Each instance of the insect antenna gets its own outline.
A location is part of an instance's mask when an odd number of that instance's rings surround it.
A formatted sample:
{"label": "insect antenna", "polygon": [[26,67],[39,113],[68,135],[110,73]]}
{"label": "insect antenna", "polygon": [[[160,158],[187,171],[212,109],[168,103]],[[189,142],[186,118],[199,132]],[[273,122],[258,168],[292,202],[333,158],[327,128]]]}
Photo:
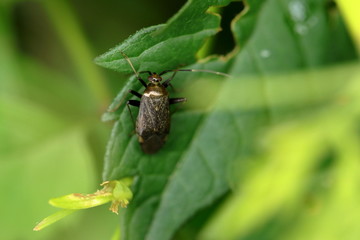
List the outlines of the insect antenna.
{"label": "insect antenna", "polygon": [[137,73],[141,74],[144,73],[148,73],[149,76],[153,74],[151,71],[142,71]]}
{"label": "insect antenna", "polygon": [[220,75],[228,77],[231,77],[231,75],[224,73],[210,70],[200,69],[178,69],[174,70],[166,70],[162,72],[159,74],[160,76],[166,73],[171,72],[185,71],[194,72],[204,72],[213,74]]}
{"label": "insect antenna", "polygon": [[[120,52],[131,67],[137,78],[145,88],[147,85],[143,79],[141,78],[139,74],[135,69],[130,59],[129,58],[125,53],[120,50]],[[149,71],[145,71],[143,72],[147,72],[151,73]],[[140,73],[142,73],[141,71]]]}
{"label": "insect antenna", "polygon": [[137,78],[140,78],[139,74],[135,69],[130,59],[129,58],[125,53],[120,50],[120,52],[131,67]]}

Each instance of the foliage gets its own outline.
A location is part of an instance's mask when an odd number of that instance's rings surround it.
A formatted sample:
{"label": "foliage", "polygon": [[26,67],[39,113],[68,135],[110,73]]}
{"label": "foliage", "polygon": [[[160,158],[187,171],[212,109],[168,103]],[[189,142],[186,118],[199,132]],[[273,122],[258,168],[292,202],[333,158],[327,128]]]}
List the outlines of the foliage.
{"label": "foliage", "polygon": [[[325,106],[309,115],[273,127],[268,133],[263,135],[257,146],[260,153],[243,160],[237,167],[238,184],[235,193],[220,209],[203,231],[201,239],[335,239],[356,239],[360,233],[357,226],[357,222],[360,218],[360,211],[355,210],[360,199],[360,192],[358,188],[359,178],[357,164],[360,154],[358,147],[359,142],[357,130],[358,126],[360,87],[359,83],[360,77],[359,64],[343,69],[336,73],[344,77],[346,69],[353,74],[349,78],[349,82],[340,93],[335,94],[329,105]],[[336,79],[323,72],[316,77],[322,77],[327,81]],[[323,87],[325,80],[321,80]]]}
{"label": "foliage", "polygon": [[[31,1],[0,1],[0,149],[0,185],[3,193],[0,199],[1,225],[0,239],[75,239],[79,237],[98,239],[102,236],[110,237],[116,224],[116,219],[106,213],[106,207],[92,210],[87,213],[79,213],[41,232],[33,232],[32,229],[41,218],[53,212],[54,208],[46,204],[48,199],[71,192],[90,192],[94,190],[99,179],[97,166],[101,166],[102,155],[108,130],[100,121],[99,113],[101,101],[97,100],[97,94],[88,90],[85,77],[77,72],[77,67],[67,72],[50,60],[62,57],[51,51],[56,47],[64,54],[74,51],[82,62],[88,61],[93,71],[99,71],[92,62],[92,57],[86,57],[75,50],[78,44],[85,46],[87,41],[78,28],[77,37],[81,38],[78,43],[72,42],[73,49],[60,46],[58,41],[49,42],[55,45],[44,44],[58,29],[52,28],[51,34],[46,28],[47,24],[51,24],[38,5]],[[96,215],[103,220],[104,225],[100,226],[90,215]],[[39,32],[31,32],[31,23],[44,34],[39,37]],[[28,46],[33,39],[37,46],[29,51]],[[71,16],[71,8],[62,8],[64,12]],[[67,23],[73,25],[74,18],[69,18]],[[42,16],[41,24],[33,20]],[[66,35],[69,42],[74,35]],[[57,5],[58,1],[52,1],[48,4]],[[24,31],[30,31],[24,35],[20,35]],[[70,60],[68,69],[72,69]],[[42,61],[43,54],[46,61]],[[23,19],[27,20],[25,26]]]}
{"label": "foliage", "polygon": [[112,202],[110,209],[114,213],[118,214],[118,209],[119,205],[124,208],[127,206],[132,197],[132,193],[129,187],[132,181],[131,179],[124,179],[119,181],[108,181],[101,184],[104,187],[100,190],[97,190],[95,193],[83,195],[84,194],[69,194],[61,197],[50,199],[49,203],[55,207],[63,209],[42,220],[34,229],[36,231],[42,230],[44,228],[56,222],[78,210],[90,208],[99,206],[107,203]]}
{"label": "foliage", "polygon": [[[194,0],[189,2],[166,24],[147,28],[139,31],[124,42],[96,59],[99,65],[122,72],[131,72],[131,69],[121,55],[120,50],[127,54],[138,71],[160,71],[179,67],[217,70],[231,74],[235,78],[213,80],[205,73],[197,74],[179,73],[173,83],[176,88],[185,90],[184,95],[188,98],[189,104],[173,114],[171,134],[163,150],[154,156],[147,156],[141,152],[135,136],[129,137],[134,127],[128,112],[125,108],[104,115],[105,120],[116,119],[107,149],[103,179],[110,180],[131,176],[136,176],[133,188],[134,198],[126,211],[122,213],[122,239],[168,239],[172,236],[194,238],[200,227],[207,222],[218,201],[233,187],[239,189],[239,196],[228,205],[227,212],[219,213],[219,220],[213,219],[213,225],[205,229],[201,236],[205,239],[234,239],[238,236],[259,239],[264,239],[256,232],[263,232],[270,240],[272,236],[265,231],[283,232],[285,228],[283,223],[288,217],[286,213],[275,214],[276,209],[290,198],[300,202],[299,191],[305,191],[300,183],[316,177],[320,174],[313,165],[305,164],[318,156],[312,151],[318,140],[316,133],[308,133],[305,126],[284,134],[280,141],[288,144],[277,144],[267,157],[258,157],[256,145],[265,129],[292,119],[316,113],[331,102],[337,90],[346,85],[350,72],[340,71],[335,75],[310,70],[323,66],[355,58],[355,51],[338,15],[333,13],[333,9],[328,9],[325,1],[316,0],[302,1],[283,0],[251,1],[234,19],[231,26],[236,45],[235,50],[224,58],[213,56],[194,64],[195,56],[206,37],[214,34],[219,27],[220,18],[205,11],[213,6],[227,5],[230,1],[206,1]],[[139,89],[140,85],[135,78],[130,78],[128,83],[118,95],[110,107],[112,109],[121,104],[128,89]],[[276,176],[276,168],[271,167],[287,160],[288,158],[277,159],[280,153],[291,151],[294,157],[289,156],[290,165],[282,166],[289,174]],[[248,212],[247,216],[254,219],[243,225],[233,222],[227,213],[233,213],[240,218],[243,212]],[[271,195],[274,190],[274,197],[268,205],[264,203],[262,208],[251,203],[262,204],[266,199],[262,190]],[[271,179],[277,185],[260,188]],[[326,117],[321,117],[311,129],[317,128]],[[277,72],[296,72],[295,74],[273,75]],[[304,212],[289,211],[296,217]],[[243,200],[246,204],[237,211],[237,207]],[[224,226],[229,224],[229,228],[215,228],[217,224]],[[243,194],[251,194],[248,199],[242,200]],[[255,167],[249,168],[249,163],[255,162]],[[284,185],[290,179],[291,188]],[[189,218],[194,219],[181,228]],[[271,223],[280,225],[272,229]],[[257,210],[266,209],[268,214]],[[330,111],[328,118],[336,111]],[[262,160],[268,164],[262,167]],[[247,175],[249,180],[242,182]],[[294,235],[299,232],[295,227]],[[225,229],[229,230],[228,236]]]}
{"label": "foliage", "polygon": [[[86,1],[8,1],[0,2],[0,177],[3,196],[0,200],[1,224],[0,239],[109,239],[116,227],[113,239],[179,239],[357,239],[359,214],[357,210],[359,199],[357,165],[359,81],[358,64],[343,64],[357,57],[351,40],[358,40],[358,10],[352,4],[339,0],[340,8],[352,13],[344,16],[352,21],[347,24],[355,39],[350,39],[336,6],[329,0],[259,0],[249,1],[211,0],[190,0],[166,24],[154,25],[168,18],[182,2],[136,0],[92,2]],[[125,93],[130,89],[143,91],[135,77],[119,82],[119,74],[98,67],[91,61],[97,54],[141,27],[150,25],[95,60],[97,64],[122,73],[131,73],[131,69],[118,51],[122,50],[129,55],[137,70],[161,71],[166,69],[187,68],[207,69],[229,73],[234,77],[227,79],[203,73],[178,73],[172,84],[177,91],[169,90],[172,96],[187,97],[188,103],[173,109],[171,134],[163,149],[154,156],[143,155],[138,145],[129,113],[121,103],[131,97]],[[116,120],[108,145],[103,173],[103,180],[117,180],[126,177],[135,177],[131,189],[134,196],[127,210],[120,210],[121,229],[117,229],[118,217],[107,210],[108,206],[81,211],[40,232],[32,232],[37,220],[55,211],[46,204],[47,199],[73,192],[93,192],[100,177],[104,147],[112,124],[100,123],[99,115],[122,83],[126,83],[109,108],[119,110],[103,114],[103,120]],[[55,205],[66,208],[75,203],[83,207],[92,205],[97,196],[69,195],[76,198],[56,198]],[[45,226],[74,211],[64,210],[45,220]],[[102,199],[102,203],[111,200],[110,195]]]}

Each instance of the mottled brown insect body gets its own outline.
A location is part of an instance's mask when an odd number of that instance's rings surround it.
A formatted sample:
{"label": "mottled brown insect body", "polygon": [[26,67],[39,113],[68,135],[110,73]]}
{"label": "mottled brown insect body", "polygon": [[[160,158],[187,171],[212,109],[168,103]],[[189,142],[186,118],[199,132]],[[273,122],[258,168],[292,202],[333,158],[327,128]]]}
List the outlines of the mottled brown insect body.
{"label": "mottled brown insect body", "polygon": [[[169,98],[169,94],[166,88],[171,85],[170,82],[174,77],[177,72],[182,71],[201,72],[205,72],[219,75],[230,76],[226,74],[209,70],[186,69],[168,70],[163,71],[159,74],[154,72],[146,71],[137,72],[129,59],[125,53],[121,52],[125,59],[131,67],[140,83],[145,87],[145,92],[141,94],[133,90],[129,90],[128,92],[141,99],[139,100],[127,100],[127,106],[133,119],[130,106],[139,107],[139,112],[136,121],[136,132],[138,136],[138,140],[144,153],[151,154],[158,152],[165,142],[170,130],[170,105],[178,103],[185,102],[187,98]],[[139,75],[146,72],[149,75],[147,79],[150,83],[146,84],[145,81]],[[172,76],[163,81],[161,76],[169,72],[173,72]]]}
{"label": "mottled brown insect body", "polygon": [[[137,75],[138,79],[145,87],[144,93],[141,94],[133,90],[128,91],[141,100],[130,100],[127,102],[127,106],[131,105],[134,106],[139,107],[139,112],[136,121],[136,132],[138,136],[138,140],[144,153],[153,154],[160,150],[160,149],[164,144],[169,133],[170,129],[170,106],[168,105],[186,101],[186,98],[169,98],[169,94],[166,88],[171,84],[169,83],[175,75],[174,73],[170,78],[163,82],[161,76],[164,72],[159,74],[148,71],[145,72],[149,74],[148,79],[149,83],[147,85],[145,82],[136,71],[134,71]],[[131,112],[130,107],[129,110]]]}
{"label": "mottled brown insect body", "polygon": [[161,84],[157,84],[149,83],[146,88],[142,96],[140,101],[139,112],[136,122],[136,133],[137,133],[139,142],[143,151],[148,154],[152,154],[157,152],[161,148],[165,142],[170,130],[170,108],[169,95],[165,87]]}

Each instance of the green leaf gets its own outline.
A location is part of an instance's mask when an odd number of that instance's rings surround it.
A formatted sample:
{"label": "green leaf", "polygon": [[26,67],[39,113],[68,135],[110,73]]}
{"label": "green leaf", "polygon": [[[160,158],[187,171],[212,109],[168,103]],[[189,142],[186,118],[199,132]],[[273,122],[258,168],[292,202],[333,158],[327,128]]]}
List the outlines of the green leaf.
{"label": "green leaf", "polygon": [[118,204],[125,208],[133,196],[129,186],[132,182],[132,179],[124,179],[117,181],[107,181],[101,184],[103,187],[103,189],[99,190],[92,194],[85,194],[87,195],[76,193],[70,194],[63,196],[55,198],[50,199],[49,202],[51,205],[59,208],[70,209],[83,209],[95,207],[104,204],[108,202],[113,201],[113,207],[111,207],[112,212],[118,213]]}
{"label": "green leaf", "polygon": [[126,208],[133,195],[129,187],[132,183],[132,179],[128,178],[123,180],[115,181],[107,181],[102,183],[103,188],[99,190],[92,194],[87,194],[85,195],[77,193],[70,194],[60,197],[50,199],[49,202],[51,205],[59,208],[63,208],[63,210],[49,216],[44,219],[38,224],[35,226],[34,231],[38,231],[56,222],[77,210],[90,208],[99,206],[107,203],[112,201],[112,206],[111,204],[110,210],[118,215],[118,207],[120,204],[122,208]]}
{"label": "green leaf", "polygon": [[[246,9],[246,13],[240,13],[233,21],[232,28],[239,51],[235,51],[225,59],[213,57],[208,58],[206,62],[196,63],[185,68],[207,69],[224,72],[240,77],[227,80],[218,78],[215,85],[207,73],[179,73],[172,83],[176,89],[190,89],[190,94],[182,92],[188,99],[188,103],[172,115],[172,128],[167,143],[159,153],[149,156],[141,152],[136,136],[130,136],[134,127],[127,109],[121,107],[117,112],[104,115],[105,119],[117,119],[108,144],[103,175],[104,180],[118,179],[129,176],[137,176],[134,186],[134,199],[122,216],[122,238],[127,239],[170,239],[185,221],[228,191],[230,184],[236,185],[231,173],[234,160],[253,154],[256,137],[260,130],[289,117],[308,112],[308,107],[320,106],[332,96],[339,80],[328,86],[324,82],[312,87],[312,80],[317,74],[310,71],[296,77],[281,76],[281,81],[269,74],[312,68],[342,60],[353,59],[355,55],[352,44],[344,45],[345,51],[338,52],[336,57],[330,56],[332,48],[340,42],[339,38],[332,38],[332,33],[340,31],[341,26],[331,24],[331,19],[323,1],[296,1],[297,5],[293,6],[294,1],[268,1],[251,1]],[[219,27],[219,21],[217,17],[203,13],[214,1],[189,1],[182,10],[165,25],[151,27],[140,31],[119,46],[96,59],[97,64],[122,72],[130,72],[131,68],[121,56],[120,49],[130,56],[136,70],[160,71],[175,68],[182,64],[194,63],[194,56],[206,36],[214,34]],[[110,109],[116,108],[124,100],[127,89],[139,89],[140,83],[135,83],[135,77],[131,79],[114,101]],[[195,39],[193,45],[189,48],[189,39]],[[198,106],[195,101],[200,98],[204,100]],[[288,104],[283,104],[285,99],[293,100]],[[216,2],[224,5],[230,1]],[[281,84],[294,81],[293,85]],[[197,82],[204,83],[200,88]]]}
{"label": "green leaf", "polygon": [[38,224],[36,226],[33,230],[35,231],[39,231],[56,222],[73,213],[78,210],[70,209],[63,209],[49,216],[44,219]]}
{"label": "green leaf", "polygon": [[[359,63],[348,69],[343,68],[341,72],[345,73],[350,70],[356,75],[350,78],[350,84],[335,99],[349,99],[345,102],[335,100],[330,106],[315,114],[274,127],[266,134],[258,147],[262,149],[261,154],[250,157],[247,161],[254,164],[246,169],[251,172],[240,175],[245,172],[237,170],[239,183],[235,193],[222,207],[204,230],[200,239],[255,239],[262,235],[266,235],[268,239],[317,239],[321,238],[332,239],[351,239],[359,234],[357,222],[360,218],[360,211],[353,211],[360,200],[359,179],[357,168],[357,160],[360,156],[358,135],[354,131],[354,126],[358,125],[360,86],[359,82],[360,78]],[[344,220],[338,221],[339,216]]]}
{"label": "green leaf", "polygon": [[210,0],[206,1],[200,0],[192,0],[187,3],[178,13],[165,24],[150,27],[139,31],[128,39],[123,43],[104,54],[96,58],[95,62],[101,66],[122,72],[132,72],[128,64],[121,55],[120,50],[126,53],[130,58],[133,63],[135,68],[139,71],[152,69],[152,71],[161,71],[165,69],[173,69],[182,65],[187,65],[195,61],[195,54],[202,45],[206,38],[213,35],[220,30],[219,26],[220,20],[219,16],[206,12],[206,10],[212,6],[226,5],[232,0]]}
{"label": "green leaf", "polygon": [[111,201],[112,200],[112,196],[111,192],[106,194],[100,195],[100,196],[95,194],[89,195],[75,194],[71,194],[56,198],[52,199],[48,202],[53,206],[66,209],[84,209],[99,206]]}

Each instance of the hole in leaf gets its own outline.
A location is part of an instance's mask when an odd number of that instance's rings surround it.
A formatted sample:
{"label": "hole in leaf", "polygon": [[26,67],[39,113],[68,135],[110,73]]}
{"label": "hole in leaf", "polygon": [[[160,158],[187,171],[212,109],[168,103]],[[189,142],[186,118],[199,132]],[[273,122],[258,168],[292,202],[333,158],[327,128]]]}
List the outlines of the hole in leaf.
{"label": "hole in leaf", "polygon": [[219,54],[225,54],[232,50],[235,46],[235,44],[233,36],[231,29],[231,23],[234,18],[242,11],[243,11],[245,6],[243,2],[239,1],[240,2],[233,2],[226,6],[227,7],[222,8],[222,14],[221,12],[222,17],[221,24],[222,31],[215,37],[214,48],[214,53]]}
{"label": "hole in leaf", "polygon": [[327,0],[325,4],[326,4],[326,7],[328,11],[337,11],[337,5],[335,1],[333,0]]}
{"label": "hole in leaf", "polygon": [[223,55],[226,54],[232,50],[235,46],[235,44],[233,34],[231,30],[231,23],[234,18],[241,12],[245,9],[245,5],[243,1],[235,1],[226,6],[221,8],[217,11],[221,16],[221,27],[222,31],[220,31],[213,39],[209,40],[214,42],[211,43],[211,54],[219,54]]}

